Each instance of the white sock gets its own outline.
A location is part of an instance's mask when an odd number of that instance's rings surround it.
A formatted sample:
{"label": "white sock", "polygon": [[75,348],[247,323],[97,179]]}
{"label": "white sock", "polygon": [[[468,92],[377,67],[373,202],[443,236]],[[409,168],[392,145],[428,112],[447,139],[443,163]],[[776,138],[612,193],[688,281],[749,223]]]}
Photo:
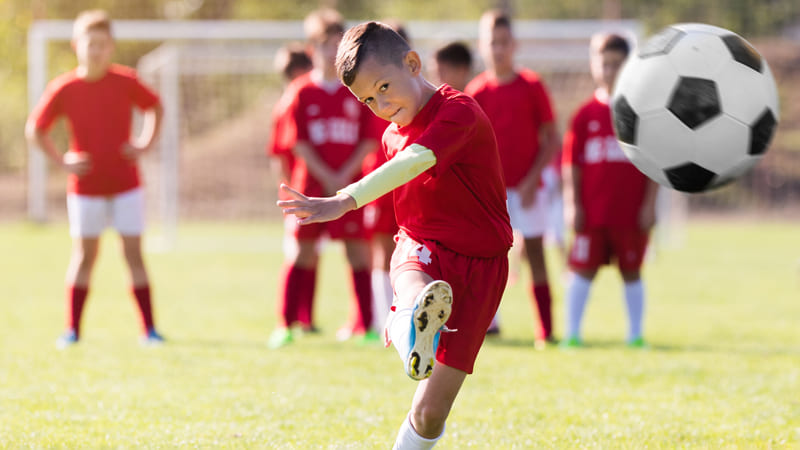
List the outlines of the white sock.
{"label": "white sock", "polygon": [[442,433],[438,437],[431,439],[424,438],[415,431],[410,420],[410,416],[407,416],[400,428],[394,445],[392,450],[430,450],[443,435],[445,431],[443,427]]}
{"label": "white sock", "polygon": [[393,298],[393,290],[391,284],[389,275],[386,271],[379,269],[373,269],[371,273],[372,282],[373,304],[373,321],[372,325],[373,329],[381,333],[384,328]]}
{"label": "white sock", "polygon": [[642,337],[642,323],[644,308],[644,287],[641,279],[634,282],[625,283],[624,287],[625,299],[627,304],[629,319],[629,329],[628,340],[630,341]]}
{"label": "white sock", "polygon": [[567,332],[566,338],[580,338],[580,331],[583,313],[590,291],[592,280],[587,279],[577,274],[573,273],[568,286],[566,303],[567,309],[567,322],[566,326]]}
{"label": "white sock", "polygon": [[414,308],[412,307],[397,308],[387,319],[388,324],[387,327],[389,337],[397,351],[404,364],[410,350],[410,335],[412,323],[412,319]]}

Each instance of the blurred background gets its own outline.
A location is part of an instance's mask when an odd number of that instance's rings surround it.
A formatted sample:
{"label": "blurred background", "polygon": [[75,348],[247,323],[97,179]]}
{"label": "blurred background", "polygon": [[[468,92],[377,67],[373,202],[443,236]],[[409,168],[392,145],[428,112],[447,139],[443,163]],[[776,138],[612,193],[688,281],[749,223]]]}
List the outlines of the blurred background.
{"label": "blurred background", "polygon": [[[276,49],[289,41],[302,40],[302,18],[319,5],[335,7],[350,21],[396,18],[406,26],[413,46],[427,59],[438,46],[459,38],[472,47],[476,73],[483,68],[475,48],[478,18],[485,9],[496,6],[508,8],[516,18],[515,32],[522,43],[517,62],[538,71],[550,89],[562,132],[576,107],[591,94],[593,87],[588,71],[588,36],[601,29],[621,31],[642,39],[673,22],[703,22],[731,29],[749,40],[765,56],[777,80],[782,119],[769,151],[756,168],[738,182],[711,193],[688,195],[672,193],[669,200],[691,216],[708,215],[754,220],[800,218],[800,3],[796,0],[667,0],[562,0],[558,2],[467,0],[382,0],[144,0],[119,2],[111,0],[3,0],[0,4],[0,18],[2,101],[0,105],[0,220],[65,221],[64,174],[54,169],[36,184],[41,173],[29,155],[23,136],[24,120],[47,80],[76,66],[68,40],[72,20],[81,9],[106,8],[114,18],[117,47],[115,61],[138,68],[141,78],[161,94],[168,112],[164,135],[157,149],[143,161],[151,223],[176,223],[188,220],[254,221],[279,219],[279,211],[274,205],[276,187],[264,149],[269,137],[270,110],[284,86],[272,63]],[[64,123],[57,125],[56,133],[66,147]]]}

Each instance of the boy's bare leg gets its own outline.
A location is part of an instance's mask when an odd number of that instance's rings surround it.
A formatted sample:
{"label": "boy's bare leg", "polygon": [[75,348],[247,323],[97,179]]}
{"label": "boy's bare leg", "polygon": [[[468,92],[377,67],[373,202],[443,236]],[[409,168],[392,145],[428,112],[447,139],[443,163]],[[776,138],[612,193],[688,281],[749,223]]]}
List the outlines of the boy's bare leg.
{"label": "boy's bare leg", "polygon": [[121,236],[124,256],[129,269],[131,279],[131,283],[133,287],[145,286],[149,284],[149,280],[142,255],[141,246],[141,236],[125,236]]}
{"label": "boy's bare leg", "polygon": [[421,436],[427,439],[434,439],[442,434],[447,417],[467,374],[463,371],[439,363],[435,367],[434,371],[428,379],[420,381],[414,397],[410,414],[410,420],[416,432]]}
{"label": "boy's bare leg", "polygon": [[91,275],[97,256],[99,245],[99,238],[79,238],[75,237],[73,241],[72,251],[69,265],[66,277],[66,282],[68,285],[85,287],[89,285]]}

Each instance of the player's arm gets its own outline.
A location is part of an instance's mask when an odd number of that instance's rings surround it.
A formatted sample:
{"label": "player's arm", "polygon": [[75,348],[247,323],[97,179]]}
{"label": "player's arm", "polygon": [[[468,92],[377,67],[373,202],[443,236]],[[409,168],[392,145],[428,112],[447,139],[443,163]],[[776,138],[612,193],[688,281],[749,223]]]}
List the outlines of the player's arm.
{"label": "player's arm", "polygon": [[639,216],[639,225],[642,230],[649,231],[655,225],[656,219],[656,201],[658,189],[658,184],[648,177],[645,182],[645,190],[642,207]]}
{"label": "player's arm", "polygon": [[328,221],[337,219],[349,211],[360,207],[390,192],[396,188],[412,180],[436,164],[436,157],[430,149],[417,144],[413,144],[397,154],[390,160],[360,180],[347,186],[331,197],[308,197],[296,191],[285,185],[280,186],[282,190],[291,196],[294,200],[284,200],[276,202],[285,214],[294,214],[299,218],[298,223],[303,224]]}
{"label": "player's arm", "polygon": [[522,198],[523,206],[531,205],[535,200],[535,193],[540,183],[542,171],[547,166],[558,151],[560,147],[560,140],[555,122],[551,121],[540,125],[538,136],[539,142],[539,150],[536,159],[528,172],[521,182],[519,188]]}
{"label": "player's arm", "polygon": [[563,165],[563,180],[565,203],[565,214],[567,217],[567,223],[571,223],[575,231],[582,231],[585,224],[585,217],[584,208],[580,197],[582,178],[582,170],[580,166],[570,163]]}
{"label": "player's arm", "polygon": [[164,113],[162,105],[159,103],[154,106],[145,110],[143,116],[142,128],[139,135],[134,141],[127,143],[122,150],[124,155],[130,159],[136,159],[146,152],[152,147],[160,132]]}
{"label": "player's arm", "polygon": [[25,132],[29,145],[40,149],[55,166],[60,167],[69,172],[80,176],[88,172],[91,166],[90,158],[87,153],[65,152],[60,151],[53,141],[48,130],[37,127],[34,120],[27,120]]}
{"label": "player's arm", "polygon": [[363,162],[366,156],[371,153],[378,150],[378,141],[375,139],[362,139],[351,156],[340,169],[337,174],[338,180],[341,184],[343,186],[350,182],[356,174],[357,174],[361,171]]}

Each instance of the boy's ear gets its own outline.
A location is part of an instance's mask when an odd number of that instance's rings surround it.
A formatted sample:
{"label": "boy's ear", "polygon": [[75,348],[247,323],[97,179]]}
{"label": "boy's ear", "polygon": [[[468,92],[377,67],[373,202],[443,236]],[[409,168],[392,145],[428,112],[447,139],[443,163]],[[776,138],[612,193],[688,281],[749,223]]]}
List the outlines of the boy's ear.
{"label": "boy's ear", "polygon": [[404,57],[404,64],[410,71],[414,76],[419,75],[421,72],[422,65],[420,55],[415,51],[409,50]]}

